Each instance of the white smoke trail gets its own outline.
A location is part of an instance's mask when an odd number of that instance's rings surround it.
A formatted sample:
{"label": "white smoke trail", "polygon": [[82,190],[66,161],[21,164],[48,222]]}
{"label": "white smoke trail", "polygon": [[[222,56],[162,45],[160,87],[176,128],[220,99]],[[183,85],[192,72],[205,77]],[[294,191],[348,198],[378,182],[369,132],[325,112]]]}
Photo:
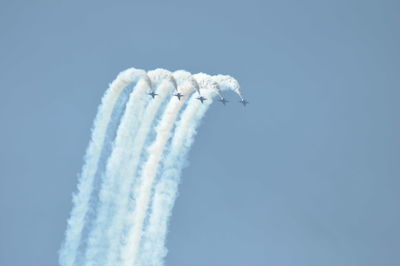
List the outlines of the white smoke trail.
{"label": "white smoke trail", "polygon": [[111,225],[108,231],[104,232],[110,240],[113,245],[110,246],[110,250],[107,252],[108,258],[102,262],[105,265],[115,265],[118,257],[118,253],[120,249],[121,236],[126,214],[128,209],[129,194],[131,186],[135,181],[134,179],[137,168],[140,163],[141,154],[150,130],[159,111],[165,101],[165,98],[172,95],[169,94],[175,90],[176,82],[171,73],[165,70],[158,69],[157,71],[148,72],[153,84],[160,83],[155,92],[158,94],[149,104],[146,108],[141,125],[136,136],[128,146],[125,141],[125,147],[131,147],[131,153],[123,165],[118,169],[112,169],[116,172],[119,170],[117,178],[119,178],[119,183],[116,190],[118,194],[114,197],[115,201],[114,206],[114,212],[109,217]]}
{"label": "white smoke trail", "polygon": [[148,224],[144,234],[138,261],[135,265],[162,265],[162,261],[166,253],[164,245],[167,229],[167,222],[175,200],[177,192],[177,187],[179,183],[179,177],[183,164],[183,160],[190,146],[195,134],[195,130],[199,121],[206,111],[211,103],[211,93],[217,93],[201,85],[203,96],[207,96],[207,100],[203,105],[198,101],[195,95],[192,96],[177,125],[171,144],[170,150],[164,161],[163,166],[162,175],[155,187],[154,195],[152,201],[151,212]]}
{"label": "white smoke trail", "polygon": [[[149,200],[154,178],[157,172],[160,161],[166,144],[171,134],[171,130],[178,114],[185,101],[172,98],[168,104],[163,114],[162,118],[159,122],[156,128],[156,138],[147,150],[148,154],[148,159],[144,164],[140,178],[140,187],[135,204],[134,212],[131,213],[128,217],[128,221],[131,221],[131,229],[127,231],[126,245],[122,246],[121,257],[121,265],[133,265],[136,257],[140,242],[144,220],[148,207]],[[191,94],[195,88],[189,83],[184,83],[183,85],[179,86],[178,91],[182,92],[185,96]]]}
{"label": "white smoke trail", "polygon": [[[148,223],[143,236],[139,258],[136,265],[141,266],[161,266],[168,250],[164,246],[167,233],[167,229],[168,223],[177,194],[178,187],[180,180],[180,175],[185,161],[184,160],[191,145],[194,140],[197,128],[201,119],[212,102],[212,96],[216,94],[220,95],[220,87],[210,77],[204,74],[194,75],[199,82],[202,90],[208,99],[204,104],[200,104],[193,95],[181,117],[177,125],[168,154],[164,160],[161,177],[155,187],[151,207],[151,212]],[[232,82],[232,78],[228,79],[225,77],[224,79],[216,78],[221,82],[224,89],[232,89],[238,93],[240,92],[239,83]]]}
{"label": "white smoke trail", "polygon": [[220,88],[223,90],[232,90],[237,94],[238,94],[241,99],[243,99],[243,97],[241,93],[240,86],[237,80],[232,77],[228,75],[216,75],[212,77],[213,80],[218,83]]}
{"label": "white smoke trail", "polygon": [[93,126],[91,139],[85,157],[85,162],[78,182],[77,191],[73,198],[73,208],[69,219],[65,236],[65,240],[59,254],[59,263],[63,266],[72,266],[76,258],[77,252],[81,242],[81,234],[86,221],[86,216],[90,207],[90,199],[92,192],[92,187],[107,130],[108,125],[111,119],[113,109],[121,92],[128,84],[132,82],[139,76],[146,73],[141,70],[130,68],[120,73],[114,81],[110,85],[102,99],[101,105],[99,107]]}
{"label": "white smoke trail", "polygon": [[199,95],[201,95],[200,88],[198,82],[193,78],[194,77],[190,78],[190,83],[191,81],[192,85],[195,89]]}
{"label": "white smoke trail", "polygon": [[97,216],[94,224],[87,241],[87,248],[85,256],[86,265],[100,265],[106,251],[109,243],[106,235],[103,233],[109,224],[109,214],[113,198],[117,196],[118,191],[114,189],[119,167],[124,166],[130,150],[125,147],[133,140],[140,125],[141,119],[143,115],[144,108],[149,100],[145,92],[152,88],[150,80],[146,74],[139,81],[130,95],[125,111],[118,129],[116,139],[110,157],[107,162],[106,170],[102,177],[102,184],[99,196],[99,205],[97,209]]}
{"label": "white smoke trail", "polygon": [[[60,252],[60,265],[65,266],[84,265],[89,266],[106,265],[110,266],[123,265],[162,265],[166,252],[164,245],[169,217],[174,203],[185,156],[193,140],[199,123],[212,101],[212,96],[218,94],[221,98],[220,89],[232,89],[243,99],[240,93],[240,87],[236,80],[229,76],[218,75],[212,78],[202,73],[192,76],[188,72],[178,71],[172,75],[168,71],[159,69],[146,74],[143,70],[129,69],[120,74],[110,86],[102,100],[94,125],[92,135],[78,187],[78,192],[74,197],[74,206],[68,224],[65,241]],[[120,91],[138,76],[142,76],[126,102],[126,89],[122,95]],[[189,97],[196,90],[198,95],[190,97],[189,104],[181,116],[173,135],[172,131],[179,113]],[[174,90],[186,96],[181,101],[172,96]],[[208,98],[204,104],[197,101],[201,91]],[[153,100],[146,94],[147,89],[158,94]],[[126,103],[126,107],[123,116],[121,108]],[[158,182],[154,185],[156,178],[160,172]],[[95,210],[97,215],[94,219],[92,210]],[[158,172],[162,164],[164,171]],[[150,198],[153,191],[154,197]]]}

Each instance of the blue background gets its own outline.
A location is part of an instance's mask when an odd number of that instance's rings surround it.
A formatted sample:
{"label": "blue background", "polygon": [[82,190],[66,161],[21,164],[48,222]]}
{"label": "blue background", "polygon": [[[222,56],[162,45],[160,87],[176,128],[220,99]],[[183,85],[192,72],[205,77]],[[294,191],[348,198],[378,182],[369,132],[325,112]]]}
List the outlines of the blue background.
{"label": "blue background", "polygon": [[71,197],[76,185],[97,107],[106,88],[119,72],[131,66],[148,70],[161,67],[171,70],[185,69],[193,73],[230,74],[240,81],[245,96],[252,103],[246,108],[240,107],[234,94],[226,94],[232,102],[226,107],[215,103],[206,115],[189,157],[190,165],[185,170],[170,228],[167,265],[181,266],[214,265],[337,266],[400,265],[400,222],[399,205],[400,201],[399,48],[399,1],[313,0],[245,1],[21,1],[1,0],[0,5],[0,165],[0,265],[25,265],[55,266],[71,208]]}

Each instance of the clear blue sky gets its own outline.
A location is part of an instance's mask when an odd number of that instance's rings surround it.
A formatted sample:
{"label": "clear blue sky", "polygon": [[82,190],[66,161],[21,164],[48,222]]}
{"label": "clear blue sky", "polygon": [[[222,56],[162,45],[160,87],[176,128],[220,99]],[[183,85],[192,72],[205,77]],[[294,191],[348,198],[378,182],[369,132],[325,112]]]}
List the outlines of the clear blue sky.
{"label": "clear blue sky", "polygon": [[55,266],[71,206],[71,200],[90,135],[90,128],[103,92],[119,71],[132,66],[145,69],[161,67],[171,70],[184,69],[193,72],[230,74],[239,80],[251,105],[244,109],[232,94],[226,95],[232,102],[227,107],[214,104],[205,118],[189,157],[190,165],[185,171],[169,234],[167,266],[240,266],[244,265],[305,266],[400,266],[400,215],[399,211],[400,195],[400,106],[399,1],[340,0],[212,1],[35,1],[2,0],[0,4],[0,148],[0,266]]}

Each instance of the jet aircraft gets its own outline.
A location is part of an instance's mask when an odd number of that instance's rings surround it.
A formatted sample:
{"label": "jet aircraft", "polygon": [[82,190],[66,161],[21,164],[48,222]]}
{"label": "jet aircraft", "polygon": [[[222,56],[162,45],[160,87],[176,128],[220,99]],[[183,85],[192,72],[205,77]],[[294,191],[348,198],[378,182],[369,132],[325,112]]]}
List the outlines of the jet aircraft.
{"label": "jet aircraft", "polygon": [[245,99],[241,99],[239,102],[243,104],[243,106],[245,106],[250,103],[246,100]]}
{"label": "jet aircraft", "polygon": [[205,100],[207,100],[205,97],[201,96],[197,98],[202,104]]}
{"label": "jet aircraft", "polygon": [[225,104],[229,102],[229,101],[222,97],[219,99],[217,100],[222,103],[223,105],[227,105]]}
{"label": "jet aircraft", "polygon": [[155,96],[159,95],[153,91],[149,92],[148,95],[150,95],[154,100]]}
{"label": "jet aircraft", "polygon": [[178,98],[179,101],[184,95],[179,92],[174,95],[175,96]]}

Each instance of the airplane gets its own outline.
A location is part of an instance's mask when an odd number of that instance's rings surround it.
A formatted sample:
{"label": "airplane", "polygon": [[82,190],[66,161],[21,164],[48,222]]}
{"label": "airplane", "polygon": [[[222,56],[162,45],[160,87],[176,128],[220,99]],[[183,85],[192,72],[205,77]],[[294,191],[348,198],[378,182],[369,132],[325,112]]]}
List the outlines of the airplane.
{"label": "airplane", "polygon": [[238,102],[243,104],[243,106],[245,106],[250,103],[246,100],[244,99],[242,99]]}
{"label": "airplane", "polygon": [[149,92],[148,95],[150,95],[154,100],[155,96],[159,95],[153,91]]}
{"label": "airplane", "polygon": [[205,97],[201,96],[197,98],[200,102],[201,101],[202,104],[205,100],[207,100]]}
{"label": "airplane", "polygon": [[179,93],[177,93],[173,96],[176,96],[178,99],[179,101],[181,98],[181,97],[185,96],[183,95],[182,94],[178,92]]}
{"label": "airplane", "polygon": [[218,101],[225,105],[227,105],[225,104],[229,102],[229,101],[222,97],[218,100]]}

